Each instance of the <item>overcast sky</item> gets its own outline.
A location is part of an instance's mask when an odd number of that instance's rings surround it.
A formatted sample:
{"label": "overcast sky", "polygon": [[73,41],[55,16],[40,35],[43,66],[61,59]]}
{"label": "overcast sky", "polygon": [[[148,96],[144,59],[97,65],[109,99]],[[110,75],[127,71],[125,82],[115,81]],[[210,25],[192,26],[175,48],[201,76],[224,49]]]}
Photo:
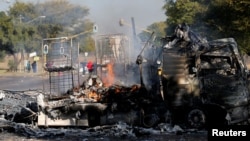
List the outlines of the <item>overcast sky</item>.
{"label": "overcast sky", "polygon": [[[90,19],[98,25],[99,31],[100,32],[110,32],[114,33],[115,32],[119,33],[121,29],[124,30],[124,28],[130,28],[128,27],[120,27],[119,25],[119,21],[121,18],[125,20],[127,24],[131,24],[131,19],[133,16],[137,30],[141,29],[145,29],[148,26],[155,22],[165,21],[166,17],[164,13],[165,12],[162,8],[165,2],[165,0],[67,0],[71,3],[76,4],[87,7],[90,9],[88,18]],[[8,10],[8,7],[16,0],[0,0],[0,11],[4,11]],[[18,0],[20,1],[27,2],[27,1],[36,3],[39,2],[41,3],[47,0]]]}

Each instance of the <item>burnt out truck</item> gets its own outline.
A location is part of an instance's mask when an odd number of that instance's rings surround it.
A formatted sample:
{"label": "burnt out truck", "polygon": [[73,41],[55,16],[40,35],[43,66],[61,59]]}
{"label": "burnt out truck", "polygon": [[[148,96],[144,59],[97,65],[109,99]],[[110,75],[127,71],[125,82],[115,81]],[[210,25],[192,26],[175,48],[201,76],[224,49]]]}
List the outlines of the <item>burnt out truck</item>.
{"label": "burnt out truck", "polygon": [[169,110],[172,115],[172,119],[176,122],[183,122],[188,123],[189,126],[198,128],[211,125],[249,124],[250,115],[250,104],[249,89],[248,70],[243,57],[240,52],[236,42],[233,38],[226,38],[208,41],[195,34],[185,23],[176,27],[174,35],[164,38],[165,44],[162,53],[160,71],[161,69],[161,88],[162,96]]}
{"label": "burnt out truck", "polygon": [[[145,63],[141,57],[138,57],[135,64],[139,64],[140,74],[141,84],[137,84],[123,85],[122,82],[109,85],[89,85],[87,81],[81,81],[81,76],[79,75],[78,48],[73,39],[68,37],[54,38],[44,39],[42,48],[44,64],[44,90],[15,91],[1,90],[0,95],[1,118],[14,122],[31,124],[40,127],[94,127],[94,126],[115,124],[120,122],[124,122],[130,125],[141,126],[150,128],[156,126],[160,123],[169,123],[173,125],[184,125],[181,127],[196,128],[202,128],[212,125],[224,125],[249,124],[250,105],[248,71],[247,67],[237,45],[236,41],[232,38],[227,38],[208,41],[202,38],[191,31],[187,25],[184,24],[177,27],[173,36],[163,38],[164,46],[160,49],[158,57],[152,57],[158,61],[149,61]],[[151,72],[150,76],[153,78],[151,83],[144,83],[145,79],[141,72]],[[146,71],[143,65],[152,66],[148,64],[152,62],[153,70]],[[115,36],[116,41],[121,39]],[[157,66],[155,62],[160,62]],[[156,84],[151,87],[146,86]],[[125,71],[124,76],[127,77]]]}

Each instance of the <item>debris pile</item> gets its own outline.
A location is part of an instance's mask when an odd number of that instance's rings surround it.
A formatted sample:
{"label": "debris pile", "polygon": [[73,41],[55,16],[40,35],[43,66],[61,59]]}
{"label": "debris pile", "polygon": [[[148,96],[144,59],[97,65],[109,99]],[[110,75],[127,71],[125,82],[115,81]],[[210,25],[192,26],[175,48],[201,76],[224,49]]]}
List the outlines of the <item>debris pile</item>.
{"label": "debris pile", "polygon": [[[157,110],[150,109],[152,104],[154,103],[140,87],[140,85],[135,85],[131,87],[119,86],[115,85],[106,89],[100,94],[101,98],[99,99],[79,97],[80,94],[75,93],[76,96],[72,95],[57,97],[51,97],[51,99],[47,101],[42,97],[47,95],[40,91],[33,90],[27,91],[10,91],[2,90],[0,94],[1,98],[0,104],[2,108],[5,112],[2,115],[0,121],[1,129],[8,130],[27,137],[43,138],[60,137],[69,137],[73,136],[78,138],[101,137],[103,138],[108,137],[112,137],[134,139],[140,137],[151,135],[175,134],[189,132],[197,132],[197,130],[185,130],[177,125],[173,126],[170,124],[161,122],[159,112],[157,115]],[[81,113],[91,107],[95,107],[102,111],[101,115],[100,125],[84,127],[82,128],[56,128],[58,127],[43,128],[37,125],[40,110],[46,110],[47,115],[55,120],[63,117],[62,114],[66,114],[67,112],[74,111],[76,117],[81,118]],[[207,131],[200,131],[205,136]],[[141,121],[145,127],[139,125]],[[159,124],[155,124],[156,120]]]}
{"label": "debris pile", "polygon": [[[25,91],[19,92],[3,90],[1,92],[1,98],[0,105],[2,110],[1,114],[3,118],[12,122],[21,123],[26,123],[41,126],[60,126],[54,123],[50,123],[46,120],[49,119],[53,122],[59,120],[64,120],[66,116],[71,120],[75,120],[75,124],[70,123],[69,125],[92,127],[100,125],[108,125],[115,124],[122,121],[130,125],[136,125],[148,127],[154,127],[160,122],[164,122],[166,110],[164,103],[161,98],[151,94],[145,88],[137,84],[129,87],[128,86],[114,85],[107,87],[101,87],[91,86],[86,89],[84,88],[73,89],[73,93],[67,93],[58,96],[47,94],[41,91]],[[62,126],[67,126],[66,121]]]}

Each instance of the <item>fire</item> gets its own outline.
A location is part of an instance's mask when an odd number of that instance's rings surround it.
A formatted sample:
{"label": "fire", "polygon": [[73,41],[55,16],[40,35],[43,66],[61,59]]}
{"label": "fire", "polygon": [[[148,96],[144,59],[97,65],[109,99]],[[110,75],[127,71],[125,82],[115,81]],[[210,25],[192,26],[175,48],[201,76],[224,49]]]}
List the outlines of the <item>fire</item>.
{"label": "fire", "polygon": [[112,86],[110,85],[114,84],[115,76],[113,69],[113,63],[108,63],[107,66],[107,73],[106,71],[107,74],[105,78],[103,80],[104,85],[107,86]]}
{"label": "fire", "polygon": [[100,99],[99,95],[95,92],[94,91],[90,91],[88,94],[88,98],[94,99],[98,101]]}
{"label": "fire", "polygon": [[140,89],[140,86],[135,84],[135,85],[132,86],[130,91],[133,92],[134,92]]}

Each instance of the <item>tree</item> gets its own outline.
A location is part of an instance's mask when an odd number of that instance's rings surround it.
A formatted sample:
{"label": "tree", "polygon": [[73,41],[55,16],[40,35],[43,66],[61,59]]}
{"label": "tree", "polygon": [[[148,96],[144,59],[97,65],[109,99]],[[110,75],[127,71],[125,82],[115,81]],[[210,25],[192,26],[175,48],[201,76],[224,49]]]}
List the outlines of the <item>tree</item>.
{"label": "tree", "polygon": [[16,34],[16,30],[15,32],[14,27],[11,21],[11,18],[6,15],[5,12],[1,12],[0,15],[0,39],[1,51],[6,50],[8,53],[13,54],[14,52],[12,48],[13,47],[10,36],[8,35],[15,34]]}
{"label": "tree", "polygon": [[20,30],[14,26],[13,21],[12,23],[12,18],[8,16],[3,12],[1,12],[0,15],[0,39],[1,51],[4,51],[9,54],[13,55],[14,60],[12,64],[13,64],[12,67],[13,65],[12,69],[17,70],[17,66],[19,62],[18,62],[16,54],[18,51],[17,45],[19,41],[19,39],[17,39],[21,36],[19,36]]}
{"label": "tree", "polygon": [[[14,59],[12,65],[14,70],[17,70],[18,65],[24,57],[24,52],[26,49],[30,49],[32,48],[29,43],[30,39],[31,41],[32,39],[35,34],[35,28],[28,26],[27,26],[23,23],[29,19],[25,19],[23,15],[30,16],[32,15],[34,7],[30,4],[20,3],[22,2],[16,2],[10,9],[7,16],[5,13],[1,13],[1,31],[4,35],[0,35],[2,38],[1,46],[3,47],[2,50],[4,50],[8,53],[12,55]],[[17,53],[20,52],[21,54],[21,59],[18,60]]]}
{"label": "tree", "polygon": [[[0,15],[0,40],[1,50],[9,54],[13,55],[14,59],[13,63],[16,67],[20,63],[24,56],[23,53],[26,52],[31,52],[35,51],[41,54],[41,47],[42,39],[46,38],[50,38],[70,36],[84,32],[92,30],[93,24],[90,20],[84,19],[88,14],[89,8],[71,4],[66,0],[54,0],[41,3],[34,4],[32,3],[26,3],[17,1],[12,5],[7,13],[1,12]],[[93,50],[94,40],[89,39],[91,32],[86,32],[86,34],[82,34],[74,39],[80,42],[85,42],[80,44],[80,51]],[[22,56],[18,61],[17,54],[18,52],[22,54]],[[1,52],[2,56],[3,52]]]}
{"label": "tree", "polygon": [[[242,51],[245,53],[250,54],[250,41],[249,37],[250,33],[250,21],[249,17],[250,13],[249,7],[250,9],[250,2],[248,2],[244,0],[213,0],[210,5],[209,9],[206,15],[206,20],[210,28],[213,29],[215,37],[231,37],[235,38]],[[217,15],[216,15],[212,13],[221,13]]]}
{"label": "tree", "polygon": [[6,43],[7,45],[8,39],[8,37],[7,39],[5,35],[7,31],[8,34],[8,30],[11,26],[11,21],[10,23],[11,19],[3,12],[0,12],[0,61],[2,61],[4,59],[6,50],[8,49]]}
{"label": "tree", "polygon": [[[39,41],[41,42],[43,38],[53,38],[65,36],[71,36],[85,31],[92,30],[93,24],[90,20],[84,18],[89,14],[89,10],[87,7],[76,5],[71,4],[66,0],[53,0],[51,1],[47,1],[43,3],[39,3],[35,4],[31,3],[15,2],[11,8],[10,6],[9,14],[15,24],[18,33],[21,33],[17,41],[21,41],[24,45],[25,50],[29,52],[30,51],[35,51],[40,52],[40,46]],[[93,42],[93,40],[84,39],[91,35],[91,32],[85,34],[85,36],[80,36],[77,38],[79,41],[83,40]],[[81,52],[86,48],[90,49],[92,47],[86,47],[86,45],[81,45]],[[87,43],[88,45],[92,45],[92,43]],[[42,19],[38,17],[46,17]],[[17,44],[14,45],[17,46]]]}
{"label": "tree", "polygon": [[166,3],[163,8],[167,11],[165,13],[167,17],[167,18],[166,22],[168,26],[168,27],[166,30],[167,34],[172,34],[176,25],[183,23],[186,23],[190,25],[194,23],[196,20],[197,15],[201,15],[206,9],[204,6],[199,3],[199,1],[191,0],[166,0]]}
{"label": "tree", "polygon": [[167,27],[165,22],[161,21],[163,22],[157,22],[152,24],[148,26],[146,30],[142,31],[139,35],[139,39],[140,38],[142,42],[146,42],[149,38],[152,33],[153,31],[154,33],[155,38],[156,36],[156,42],[154,44],[157,46],[161,46],[161,41],[158,39],[165,37],[166,35],[165,31],[166,27]]}
{"label": "tree", "polygon": [[235,38],[239,46],[245,53],[250,54],[250,41],[249,37],[250,31],[250,17],[249,19],[250,12],[249,8],[250,6],[250,2],[243,0],[209,0],[211,1],[205,0],[166,0],[166,4],[163,6],[166,11],[167,21],[168,27],[165,31],[169,33],[173,33],[175,26],[184,22],[185,22],[191,26],[191,28],[205,37],[209,40],[220,38],[224,38],[231,37]]}
{"label": "tree", "polygon": [[[89,14],[89,10],[87,7],[76,5],[71,4],[66,0],[51,0],[53,1],[48,1],[43,3],[39,3],[35,6],[38,7],[35,12],[46,16],[46,19],[43,20],[43,24],[41,24],[38,28],[38,32],[41,34],[42,38],[52,38],[70,36],[78,34],[83,32],[87,33],[78,37],[74,39],[80,41],[80,51],[82,52],[86,51],[90,49],[94,50],[94,47],[89,47],[94,44],[94,40],[90,40],[88,39],[91,34],[91,32],[85,32],[92,30],[93,24],[91,21],[86,19],[85,17]],[[91,42],[93,43],[88,43]]]}

